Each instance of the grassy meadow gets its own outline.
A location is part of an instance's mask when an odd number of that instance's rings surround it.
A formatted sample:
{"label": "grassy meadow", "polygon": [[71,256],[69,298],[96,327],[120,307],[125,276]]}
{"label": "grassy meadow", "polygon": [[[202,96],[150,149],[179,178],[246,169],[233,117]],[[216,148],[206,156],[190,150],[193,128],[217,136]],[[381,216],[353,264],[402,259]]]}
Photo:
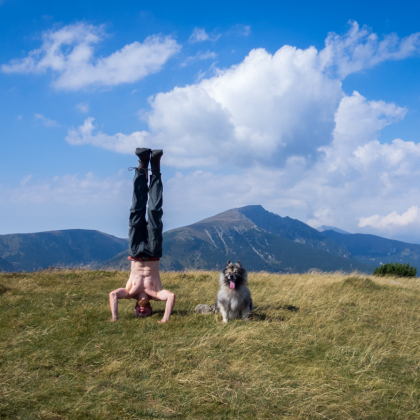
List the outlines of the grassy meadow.
{"label": "grassy meadow", "polygon": [[128,272],[76,271],[0,274],[0,419],[232,419],[420,419],[420,280],[377,278],[356,275],[313,273],[290,275],[249,273],[249,286],[256,306],[251,322],[234,321],[225,326],[219,316],[194,314],[194,307],[201,302],[213,304],[218,288],[218,272],[162,273],[162,284],[178,296],[171,322],[161,325],[156,322],[163,316],[164,303],[153,303],[155,313],[149,319],[135,319],[134,300],[119,302],[120,322],[111,323],[108,296],[111,290],[125,285]]}

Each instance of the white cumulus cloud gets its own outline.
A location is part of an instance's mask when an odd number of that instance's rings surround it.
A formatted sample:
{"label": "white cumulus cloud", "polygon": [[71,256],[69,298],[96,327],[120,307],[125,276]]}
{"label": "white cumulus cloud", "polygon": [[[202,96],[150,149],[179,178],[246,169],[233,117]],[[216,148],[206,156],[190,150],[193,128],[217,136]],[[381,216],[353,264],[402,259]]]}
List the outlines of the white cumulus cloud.
{"label": "white cumulus cloud", "polygon": [[[384,235],[411,241],[420,239],[419,224],[407,225],[405,231],[402,224],[379,224],[376,219],[383,220],[378,216],[366,217],[379,212],[385,214],[405,211],[410,203],[420,208],[420,145],[398,139],[389,144],[381,144],[377,139],[383,127],[402,118],[406,109],[379,101],[370,101],[356,92],[351,96],[344,96],[334,116],[335,126],[332,143],[323,148],[319,159],[311,164],[305,157],[289,156],[282,167],[271,167],[259,165],[245,169],[236,168],[228,176],[220,169],[202,170],[185,174],[179,173],[167,182],[166,201],[170,205],[171,214],[167,216],[169,221],[177,219],[184,225],[227,209],[252,204],[261,204],[267,209],[283,216],[287,215],[309,223],[316,227],[323,224],[336,226],[352,232],[359,231]],[[359,224],[359,220],[366,220],[371,222]],[[403,218],[413,214],[413,210]]]}
{"label": "white cumulus cloud", "polygon": [[375,215],[368,217],[360,218],[359,226],[361,227],[370,226],[377,229],[385,229],[397,227],[403,227],[415,224],[417,228],[420,224],[420,208],[417,206],[412,206],[404,213],[400,215],[395,211],[385,216]]}
{"label": "white cumulus cloud", "polygon": [[[352,118],[352,133],[357,128],[360,134],[352,136],[351,140],[361,145],[374,140],[374,134],[386,125],[403,118],[406,109],[379,101],[364,106],[364,98],[357,94],[345,99],[341,84],[342,75],[368,67],[387,59],[400,59],[419,50],[417,33],[400,41],[396,35],[387,36],[381,41],[377,41],[377,35],[353,23],[349,31],[342,36],[331,34],[327,37],[325,50],[317,51],[313,46],[303,50],[290,46],[283,46],[273,55],[262,49],[255,49],[239,64],[223,70],[216,69],[215,75],[188,86],[175,88],[169,92],[159,93],[149,99],[151,110],[142,114],[150,129],[140,133],[109,135],[104,142],[104,133],[91,134],[77,140],[77,129],[70,134],[72,144],[90,143],[123,153],[132,153],[131,139],[146,139],[151,147],[163,147],[169,152],[168,165],[183,167],[227,165],[242,167],[257,164],[276,166],[282,165],[291,156],[300,156],[312,162],[316,161],[322,153],[328,153],[326,149],[347,127],[342,115],[357,112]],[[335,115],[339,106],[348,108],[346,113],[339,113],[337,121]],[[341,139],[341,151],[346,154],[345,141]],[[358,102],[360,106],[350,107],[351,103]]]}
{"label": "white cumulus cloud", "polygon": [[[145,140],[150,136],[146,131],[139,132],[135,132],[128,135],[118,133],[113,136],[110,136],[97,130],[97,127],[93,124],[94,118],[90,117],[85,120],[83,124],[76,129],[70,129],[66,138],[66,141],[70,144],[75,145],[90,144],[110,150],[126,154],[129,149],[132,153],[139,145],[144,144]],[[115,142],[115,138],[117,138],[118,142]]]}
{"label": "white cumulus cloud", "polygon": [[42,44],[40,48],[31,51],[25,58],[12,60],[9,64],[3,64],[0,69],[5,73],[42,73],[50,69],[55,75],[53,86],[57,89],[76,90],[90,86],[113,86],[125,83],[135,82],[148,75],[159,71],[169,58],[180,51],[180,45],[170,36],[163,37],[158,35],[153,35],[146,38],[143,43],[136,41],[105,57],[96,57],[94,46],[104,39],[106,35],[103,26],[96,26],[83,23],[71,24],[57,30],[50,30],[42,33]]}
{"label": "white cumulus cloud", "polygon": [[[210,165],[227,163],[241,166],[263,161],[275,166],[287,154],[304,154],[315,153],[318,146],[329,143],[334,125],[334,113],[343,95],[340,82],[324,76],[317,67],[317,51],[313,48],[301,50],[291,47],[283,47],[274,56],[262,49],[254,50],[239,64],[197,84],[175,89],[166,93],[159,93],[150,99],[151,110],[145,117],[150,131],[142,133],[152,147],[164,147],[173,159],[167,164],[181,167]],[[119,134],[105,142],[107,148],[114,142],[114,150],[132,154],[131,146],[126,141],[127,137]],[[81,143],[92,142],[100,146],[101,142],[91,137],[80,141]]]}

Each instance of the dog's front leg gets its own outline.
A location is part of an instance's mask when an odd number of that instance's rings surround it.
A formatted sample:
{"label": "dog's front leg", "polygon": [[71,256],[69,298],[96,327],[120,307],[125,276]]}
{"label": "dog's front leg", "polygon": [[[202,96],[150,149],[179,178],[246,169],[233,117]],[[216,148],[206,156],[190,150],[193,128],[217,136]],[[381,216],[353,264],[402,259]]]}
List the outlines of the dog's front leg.
{"label": "dog's front leg", "polygon": [[218,307],[223,318],[223,322],[226,323],[228,322],[228,314],[224,304],[222,303],[224,302],[220,302],[220,305],[219,303]]}

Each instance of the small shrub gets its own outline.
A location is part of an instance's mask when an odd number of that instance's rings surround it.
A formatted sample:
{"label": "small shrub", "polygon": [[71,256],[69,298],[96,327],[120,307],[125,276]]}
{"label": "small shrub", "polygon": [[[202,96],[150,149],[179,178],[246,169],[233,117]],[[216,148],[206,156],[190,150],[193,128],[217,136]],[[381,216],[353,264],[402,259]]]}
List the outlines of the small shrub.
{"label": "small shrub", "polygon": [[415,277],[417,273],[417,268],[411,266],[407,263],[405,264],[399,263],[390,263],[384,264],[379,267],[375,268],[373,274],[376,276],[384,276],[407,277]]}

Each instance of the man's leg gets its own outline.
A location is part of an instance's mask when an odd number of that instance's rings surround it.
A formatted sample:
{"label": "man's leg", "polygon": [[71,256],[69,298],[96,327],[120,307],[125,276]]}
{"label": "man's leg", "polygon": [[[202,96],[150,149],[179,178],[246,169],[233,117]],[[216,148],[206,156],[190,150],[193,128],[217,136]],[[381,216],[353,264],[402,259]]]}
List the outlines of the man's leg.
{"label": "man's leg", "polygon": [[164,315],[161,321],[158,321],[158,323],[164,323],[168,321],[172,312],[175,302],[176,299],[175,294],[167,290],[162,290],[158,292],[154,298],[154,300],[162,301],[166,301],[166,303]]}
{"label": "man's leg", "polygon": [[[163,150],[153,150],[151,156],[151,169],[152,173],[150,179],[148,218],[148,225],[149,243],[152,256],[160,258],[162,255],[162,237],[163,227],[162,218],[163,212],[162,208],[163,204],[163,187],[160,170],[160,160],[163,154]],[[150,292],[149,296],[158,301],[166,301],[165,311],[162,320],[158,323],[163,323],[168,322],[175,303],[175,294],[167,290],[162,290],[158,292]]]}
{"label": "man's leg", "polygon": [[148,239],[149,241],[148,248],[150,252],[150,256],[159,258],[162,257],[162,239],[163,225],[162,221],[163,211],[162,207],[163,205],[163,187],[160,170],[160,160],[163,154],[162,150],[153,150],[151,157],[151,169],[152,173],[150,177],[149,197],[148,214]]}
{"label": "man's leg", "polygon": [[112,316],[112,321],[117,321],[118,319],[118,299],[129,299],[133,296],[130,295],[128,290],[124,288],[120,288],[110,292],[109,297],[110,304]]}
{"label": "man's leg", "polygon": [[148,236],[146,218],[146,209],[148,197],[147,174],[147,169],[150,153],[150,149],[137,149],[136,153],[139,157],[140,161],[139,168],[136,168],[133,183],[133,192],[132,205],[130,210],[129,225],[129,255],[132,257],[140,257],[148,243]]}

